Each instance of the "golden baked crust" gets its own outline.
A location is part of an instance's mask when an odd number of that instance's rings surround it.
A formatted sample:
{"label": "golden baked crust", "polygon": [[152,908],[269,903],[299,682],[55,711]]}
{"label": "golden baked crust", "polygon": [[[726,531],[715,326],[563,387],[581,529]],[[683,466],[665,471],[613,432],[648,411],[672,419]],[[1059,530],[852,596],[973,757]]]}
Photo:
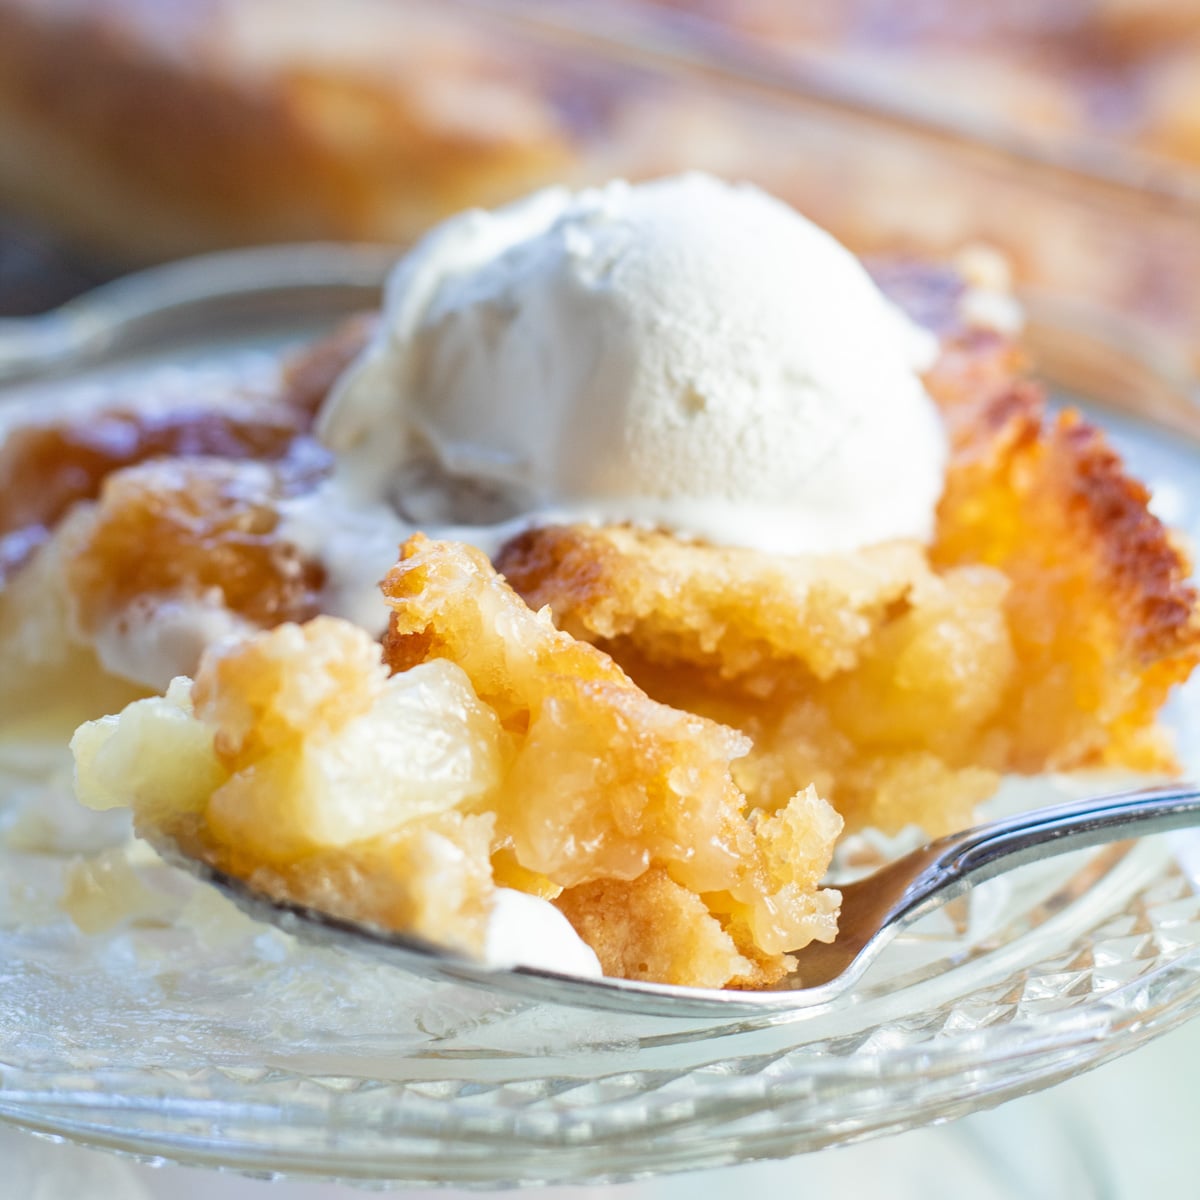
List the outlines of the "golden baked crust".
{"label": "golden baked crust", "polygon": [[54,527],[75,505],[98,497],[106,479],[123,468],[155,458],[211,458],[229,461],[292,461],[294,474],[314,472],[326,461],[325,452],[313,441],[300,438],[311,423],[311,413],[292,403],[286,390],[282,396],[230,394],[214,405],[211,398],[148,408],[125,406],[117,395],[109,407],[19,425],[0,441],[0,571],[0,586],[50,534]]}
{"label": "golden baked crust", "polygon": [[[127,648],[155,644],[154,628],[169,628],[175,616],[211,631],[244,632],[319,614],[324,567],[276,535],[279,499],[295,484],[287,465],[226,458],[163,458],[138,463],[105,477],[96,501],[75,504],[47,542],[0,589],[0,710],[6,723],[41,709],[47,717],[64,705],[74,722],[93,716],[117,694],[122,701],[148,683],[162,683],[161,668],[129,660]],[[184,625],[174,633],[176,670],[190,669],[202,646]],[[105,653],[115,645],[119,662]]]}
{"label": "golden baked crust", "polygon": [[309,435],[318,409],[335,380],[364,345],[377,320],[372,313],[350,319],[285,362],[277,377],[265,382],[242,383],[234,379],[224,386],[179,393],[176,385],[160,397],[152,383],[131,397],[118,385],[100,402],[44,414],[35,408],[0,434],[0,589],[76,505],[98,499],[107,479],[121,470],[154,459],[200,459],[278,463],[281,478],[294,491],[326,470],[331,460],[322,446]]}
{"label": "golden baked crust", "polygon": [[68,707],[72,724],[129,697],[132,687],[103,670],[91,643],[115,623],[145,621],[158,604],[184,604],[233,613],[249,627],[310,618],[318,612],[323,568],[276,536],[278,499],[308,486],[328,468],[329,454],[308,434],[319,403],[371,331],[373,316],[352,320],[287,363],[272,386],[230,386],[212,394],[128,397],[117,389],[109,402],[15,424],[0,441],[0,661],[12,666],[0,677],[0,709],[10,721],[22,710],[55,708],[74,695]]}
{"label": "golden baked crust", "polygon": [[684,541],[664,532],[618,526],[550,526],[529,530],[503,546],[496,565],[534,610],[549,604],[557,625],[575,636],[633,650],[650,663],[695,668],[711,676],[716,684],[766,698],[785,687],[797,666],[820,680],[854,667],[869,636],[890,611],[931,576],[921,546],[903,541],[871,547],[854,555],[790,557]]}
{"label": "golden baked crust", "polygon": [[248,625],[313,616],[322,577],[321,567],[274,536],[278,499],[308,486],[328,468],[329,455],[308,433],[317,407],[336,375],[362,344],[371,321],[353,320],[265,379],[214,381],[190,389],[152,380],[132,393],[121,386],[86,403],[14,414],[0,436],[0,658],[0,712],[8,725],[33,713],[51,721],[57,709],[71,725],[141,690],[101,666],[94,639],[117,624],[135,625],[163,603],[234,613]]}
{"label": "golden baked crust", "polygon": [[278,501],[288,490],[287,474],[264,464],[212,458],[172,459],[157,459],[117,472],[106,481],[99,500],[71,532],[72,553],[66,571],[66,587],[72,599],[77,626],[85,635],[104,628],[111,621],[161,599],[206,602],[262,628],[317,616],[324,572],[319,562],[306,558],[276,535]]}
{"label": "golden baked crust", "polygon": [[1093,765],[1117,765],[1146,770],[1171,769],[1175,760],[1154,719],[1171,686],[1188,678],[1200,652],[1200,620],[1188,553],[1150,511],[1148,489],[1130,477],[1104,435],[1071,410],[1050,418],[1036,388],[1019,384],[983,406],[963,405],[948,415],[954,450],[932,555],[936,564],[984,563],[1001,570],[1012,583],[1005,609],[1020,667],[1018,683],[1005,705],[1003,727],[1009,735],[1011,767],[1026,771]]}

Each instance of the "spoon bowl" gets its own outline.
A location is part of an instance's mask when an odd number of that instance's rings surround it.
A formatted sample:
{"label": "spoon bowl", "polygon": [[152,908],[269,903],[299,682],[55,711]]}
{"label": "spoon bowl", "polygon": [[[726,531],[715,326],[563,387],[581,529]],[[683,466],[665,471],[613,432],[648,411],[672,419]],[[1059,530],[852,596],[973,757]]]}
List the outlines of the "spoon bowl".
{"label": "spoon bowl", "polygon": [[340,918],[309,907],[268,898],[237,877],[181,855],[176,848],[160,848],[166,858],[222,892],[247,914],[308,942],[369,954],[413,974],[488,988],[531,1000],[635,1014],[689,1018],[738,1018],[758,1014],[816,1015],[843,1001],[897,932],[983,881],[1027,864],[1086,847],[1200,825],[1200,787],[1180,784],[1154,786],[1074,803],[1033,810],[968,829],[925,844],[867,876],[843,887],[838,937],[830,944],[813,943],[798,953],[798,970],[770,990],[746,991],[696,988],[614,978],[583,978],[530,967],[495,967],[407,934]]}

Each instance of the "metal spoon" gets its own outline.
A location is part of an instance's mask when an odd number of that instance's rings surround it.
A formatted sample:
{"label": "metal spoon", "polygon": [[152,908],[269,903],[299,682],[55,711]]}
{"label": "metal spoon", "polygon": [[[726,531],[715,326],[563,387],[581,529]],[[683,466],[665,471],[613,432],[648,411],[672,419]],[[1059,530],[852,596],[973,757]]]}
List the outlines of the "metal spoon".
{"label": "metal spoon", "polygon": [[585,979],[532,968],[493,968],[407,935],[338,918],[307,907],[270,900],[239,879],[173,853],[167,857],[221,890],[248,914],[307,941],[375,954],[413,974],[474,984],[539,1001],[659,1016],[736,1018],[748,1015],[823,1009],[846,995],[899,930],[987,879],[1019,866],[1081,848],[1200,824],[1200,790],[1191,784],[1151,787],[1087,801],[1029,811],[933,841],[840,890],[843,897],[838,936],[831,945],[813,944],[799,952],[798,972],[772,990],[752,992],[692,988],[611,978]]}

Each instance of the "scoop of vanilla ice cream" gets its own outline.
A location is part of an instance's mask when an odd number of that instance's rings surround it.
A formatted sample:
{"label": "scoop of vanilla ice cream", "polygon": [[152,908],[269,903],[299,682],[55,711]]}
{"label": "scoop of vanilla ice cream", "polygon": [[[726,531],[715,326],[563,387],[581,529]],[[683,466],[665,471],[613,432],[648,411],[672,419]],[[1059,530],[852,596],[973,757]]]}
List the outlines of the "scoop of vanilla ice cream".
{"label": "scoop of vanilla ice cream", "polygon": [[941,423],[917,373],[930,363],[937,344],[885,300],[857,259],[821,229],[755,187],[692,174],[635,186],[620,182],[575,194],[554,188],[494,212],[472,211],[437,226],[396,268],[387,287],[384,321],[378,336],[336,388],[321,417],[321,432],[361,496],[386,497],[404,520],[422,528],[455,534],[488,546],[485,524],[555,520],[637,521],[720,542],[784,553],[841,551],[892,538],[928,538],[943,479],[945,447]]}

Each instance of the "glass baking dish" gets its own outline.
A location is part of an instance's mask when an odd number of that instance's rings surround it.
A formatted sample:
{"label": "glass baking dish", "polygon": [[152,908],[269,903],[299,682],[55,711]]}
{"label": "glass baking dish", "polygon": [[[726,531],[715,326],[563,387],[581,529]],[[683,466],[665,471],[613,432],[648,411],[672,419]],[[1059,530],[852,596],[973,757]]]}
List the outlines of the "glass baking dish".
{"label": "glass baking dish", "polygon": [[[625,40],[636,43],[652,37],[736,64],[744,71],[791,69],[796,87],[928,125],[956,131],[978,141],[1004,141],[1013,148],[1122,178],[1150,189],[1200,183],[1200,9],[1190,0],[1083,0],[1057,6],[1010,0],[811,0],[801,4],[770,0],[619,0],[602,8],[623,14]],[[578,9],[601,9],[589,0],[578,0]]]}

